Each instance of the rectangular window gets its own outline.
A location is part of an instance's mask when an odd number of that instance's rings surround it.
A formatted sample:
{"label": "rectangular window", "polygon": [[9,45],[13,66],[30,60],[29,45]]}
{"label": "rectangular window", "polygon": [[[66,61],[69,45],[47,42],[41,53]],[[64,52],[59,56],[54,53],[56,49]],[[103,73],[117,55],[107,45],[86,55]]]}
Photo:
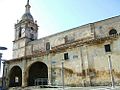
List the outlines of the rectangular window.
{"label": "rectangular window", "polygon": [[106,44],[108,45],[104,45],[105,49],[105,52],[111,52],[110,44]]}
{"label": "rectangular window", "polygon": [[68,54],[69,53],[64,53],[64,60],[68,60],[69,59]]}

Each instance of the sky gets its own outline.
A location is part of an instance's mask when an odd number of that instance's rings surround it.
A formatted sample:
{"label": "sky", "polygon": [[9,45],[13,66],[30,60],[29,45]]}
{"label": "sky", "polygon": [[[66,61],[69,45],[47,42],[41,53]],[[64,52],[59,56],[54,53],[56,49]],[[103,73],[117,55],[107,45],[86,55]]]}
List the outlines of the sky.
{"label": "sky", "polygon": [[[31,13],[34,18],[35,21],[36,19],[39,26],[39,29],[38,38],[44,37],[46,36],[60,32],[86,24],[98,21],[112,17],[120,15],[120,0],[30,0],[31,9]],[[27,2],[27,0],[0,0],[0,46],[3,46],[8,48],[8,49],[4,51],[0,51],[0,53],[3,53],[3,55],[2,59],[4,59],[8,60],[12,58],[12,51],[14,36],[14,30],[15,32],[14,26],[16,22],[17,24],[17,20],[21,20],[22,15],[25,13],[25,6]]]}

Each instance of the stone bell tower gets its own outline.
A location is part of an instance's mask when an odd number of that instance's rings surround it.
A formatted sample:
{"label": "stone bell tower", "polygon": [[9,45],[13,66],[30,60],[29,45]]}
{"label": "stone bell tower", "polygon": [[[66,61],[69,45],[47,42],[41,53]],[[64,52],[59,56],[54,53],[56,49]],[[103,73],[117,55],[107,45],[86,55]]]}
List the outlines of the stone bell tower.
{"label": "stone bell tower", "polygon": [[13,42],[13,58],[17,58],[25,56],[25,45],[26,47],[28,43],[37,39],[38,37],[38,28],[37,21],[34,21],[34,19],[30,12],[30,8],[31,6],[29,4],[29,0],[28,0],[26,5],[25,8],[25,12],[22,16],[21,20],[16,22],[18,23],[16,24],[15,25],[15,40]]}

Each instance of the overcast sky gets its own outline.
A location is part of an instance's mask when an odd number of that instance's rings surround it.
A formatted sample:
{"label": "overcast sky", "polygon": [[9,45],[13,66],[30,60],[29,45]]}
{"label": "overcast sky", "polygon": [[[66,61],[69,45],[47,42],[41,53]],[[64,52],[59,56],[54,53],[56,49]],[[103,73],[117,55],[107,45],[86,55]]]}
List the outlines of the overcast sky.
{"label": "overcast sky", "polygon": [[[36,20],[37,20],[39,27],[39,35],[38,33],[39,38],[47,36],[51,34],[52,34],[66,30],[83,25],[85,24],[94,22],[112,17],[119,15],[120,15],[120,0],[30,0],[31,9],[31,13],[33,16],[35,21]],[[25,6],[27,2],[27,0],[0,0],[0,46],[4,46],[8,48],[8,50],[4,51],[0,51],[1,52],[3,53],[3,59],[11,59],[12,57],[12,42],[14,39],[14,24],[18,21],[16,20],[21,20],[21,18],[25,11]]]}

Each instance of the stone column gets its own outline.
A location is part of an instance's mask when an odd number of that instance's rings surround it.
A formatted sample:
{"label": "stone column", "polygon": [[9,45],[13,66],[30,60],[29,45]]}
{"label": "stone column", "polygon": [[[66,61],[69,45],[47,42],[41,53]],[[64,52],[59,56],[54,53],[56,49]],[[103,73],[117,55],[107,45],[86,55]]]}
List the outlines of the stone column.
{"label": "stone column", "polygon": [[9,67],[7,63],[6,63],[5,68],[6,71],[5,74],[6,79],[5,77],[6,81],[6,88],[10,87],[9,86],[9,76],[8,71],[9,73]]}
{"label": "stone column", "polygon": [[24,71],[22,71],[22,87],[26,86],[25,85],[24,73]]}
{"label": "stone column", "polygon": [[26,76],[28,75],[24,72],[27,72],[25,71],[27,67],[26,66],[26,61],[25,58],[22,62],[22,66],[23,64],[22,69],[22,87],[23,87],[27,86],[26,81],[25,75]]}
{"label": "stone column", "polygon": [[48,68],[48,85],[51,85],[51,65],[49,65]]}

